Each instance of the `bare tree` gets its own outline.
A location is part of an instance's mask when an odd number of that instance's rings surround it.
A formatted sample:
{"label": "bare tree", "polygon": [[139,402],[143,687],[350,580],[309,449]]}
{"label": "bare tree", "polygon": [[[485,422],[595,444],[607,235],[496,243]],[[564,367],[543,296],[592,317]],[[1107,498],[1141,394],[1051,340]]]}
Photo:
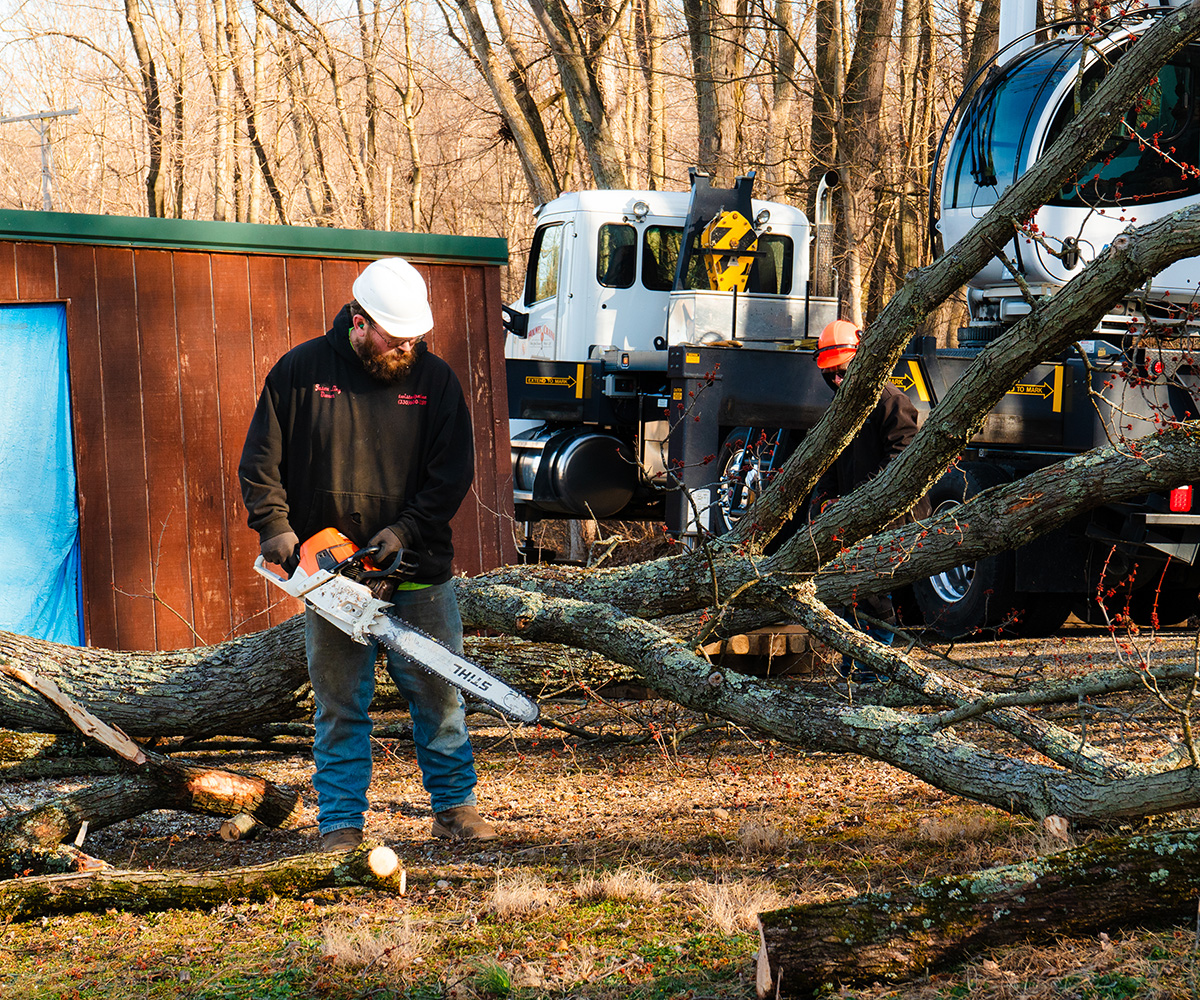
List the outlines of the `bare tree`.
{"label": "bare tree", "polygon": [[161,217],[165,215],[165,178],[161,175],[163,124],[160,86],[155,62],[146,37],[142,16],[137,0],[125,0],[125,18],[140,70],[142,97],[144,103],[149,154],[145,182],[148,214],[152,217]]}

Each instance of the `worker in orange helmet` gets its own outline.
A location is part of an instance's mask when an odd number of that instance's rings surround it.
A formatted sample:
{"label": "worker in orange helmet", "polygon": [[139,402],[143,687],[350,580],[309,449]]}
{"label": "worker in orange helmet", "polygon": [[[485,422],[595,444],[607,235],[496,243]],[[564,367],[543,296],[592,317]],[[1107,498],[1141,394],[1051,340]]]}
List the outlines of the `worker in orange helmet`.
{"label": "worker in orange helmet", "polygon": [[[890,382],[884,382],[878,402],[855,437],[818,481],[813,491],[809,514],[826,513],[837,500],[877,474],[910,443],[917,430],[917,410],[907,396]],[[862,332],[850,321],[836,319],[823,329],[818,340],[816,361],[825,381],[836,394],[859,347]],[[858,628],[888,646],[895,636],[891,629],[874,626],[859,618],[860,611],[889,625],[897,624],[892,595],[862,595],[852,608],[835,610]],[[852,683],[870,683],[878,680],[877,674],[861,663],[844,656],[841,673]],[[910,513],[897,519],[892,524],[924,519],[930,512],[928,500],[922,497]]]}

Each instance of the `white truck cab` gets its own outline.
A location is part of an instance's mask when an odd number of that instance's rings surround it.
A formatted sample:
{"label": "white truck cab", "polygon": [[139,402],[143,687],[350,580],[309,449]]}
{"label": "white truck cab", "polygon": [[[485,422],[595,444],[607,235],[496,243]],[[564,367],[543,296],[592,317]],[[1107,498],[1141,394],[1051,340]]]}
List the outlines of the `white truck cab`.
{"label": "white truck cab", "polygon": [[[686,345],[772,352],[795,350],[836,316],[836,298],[814,296],[809,283],[811,227],[805,213],[789,205],[752,199],[753,174],[738,178],[732,189],[712,188],[706,175],[693,171],[691,192],[600,190],[569,193],[539,207],[522,296],[505,309],[506,354],[517,517],[527,522],[546,517],[662,517],[663,496],[679,487],[664,475],[668,438],[676,418],[667,411],[682,373],[672,352]],[[781,376],[778,392],[796,390]]]}

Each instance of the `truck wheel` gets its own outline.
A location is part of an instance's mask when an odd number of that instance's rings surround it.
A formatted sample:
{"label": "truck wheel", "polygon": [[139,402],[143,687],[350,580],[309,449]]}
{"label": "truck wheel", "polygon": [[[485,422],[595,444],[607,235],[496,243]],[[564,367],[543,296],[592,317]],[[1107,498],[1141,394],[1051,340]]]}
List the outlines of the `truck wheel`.
{"label": "truck wheel", "polygon": [[720,477],[710,523],[714,534],[721,535],[731,530],[746,513],[759,494],[769,483],[782,464],[783,458],[781,452],[782,430],[745,427],[737,427],[728,434],[718,454],[718,466]]}
{"label": "truck wheel", "polygon": [[[1008,617],[1014,606],[1014,558],[1012,552],[1002,552],[970,564],[949,568],[929,578],[913,581],[913,592],[927,626],[948,638],[962,636],[999,625]],[[934,514],[950,510],[986,489],[1009,481],[1001,470],[985,464],[970,464],[950,469],[929,492],[930,505]]]}

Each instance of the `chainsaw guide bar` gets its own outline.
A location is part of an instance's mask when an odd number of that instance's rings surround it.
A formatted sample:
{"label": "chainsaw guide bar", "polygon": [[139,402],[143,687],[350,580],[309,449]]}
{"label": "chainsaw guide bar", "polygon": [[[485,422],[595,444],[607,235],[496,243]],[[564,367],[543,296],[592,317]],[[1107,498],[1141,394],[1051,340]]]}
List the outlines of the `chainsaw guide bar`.
{"label": "chainsaw guide bar", "polygon": [[288,594],[303,601],[324,618],[362,644],[377,641],[406,657],[427,671],[514,719],[526,723],[537,722],[539,709],[536,703],[484,669],[421,631],[386,613],[394,605],[376,598],[367,586],[342,574],[344,567],[363,560],[365,553],[334,529],[326,529],[302,544],[300,564],[289,578],[277,572],[260,556],[255,561],[255,571]]}

